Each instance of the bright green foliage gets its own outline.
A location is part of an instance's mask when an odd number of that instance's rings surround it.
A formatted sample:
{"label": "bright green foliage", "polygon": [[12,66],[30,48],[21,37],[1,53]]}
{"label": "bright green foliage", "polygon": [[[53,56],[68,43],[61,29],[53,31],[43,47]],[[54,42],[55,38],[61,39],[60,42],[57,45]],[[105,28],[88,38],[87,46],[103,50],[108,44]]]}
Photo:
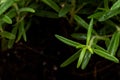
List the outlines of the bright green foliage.
{"label": "bright green foliage", "polygon": [[94,52],[98,55],[112,61],[116,63],[119,63],[119,60],[115,57],[109,54],[109,52],[98,49],[94,49]]}
{"label": "bright green foliage", "polygon": [[75,14],[74,18],[78,24],[79,22],[80,26],[81,24],[83,28],[84,27],[86,29],[88,29],[88,25],[89,26],[80,16],[76,15]]}
{"label": "bright green foliage", "polygon": [[109,45],[107,49],[109,53],[110,51],[111,55],[114,55],[115,57],[115,54],[118,48],[120,39],[120,31],[119,33],[118,31],[114,33],[112,37]]}
{"label": "bright green foliage", "polygon": [[[111,8],[105,11],[105,12],[99,20],[100,21],[104,21],[110,18],[119,14],[120,14],[120,10],[119,12],[120,6],[120,0],[119,0],[115,2]],[[108,3],[108,2],[107,1],[107,3]],[[106,4],[105,3],[105,5],[106,5]]]}
{"label": "bright green foliage", "polygon": [[74,54],[61,64],[61,67],[64,67],[68,65],[74,61],[79,57],[81,50],[82,49],[79,50]]}
{"label": "bright green foliage", "polygon": [[90,24],[88,30],[87,36],[86,45],[89,45],[90,43],[91,35],[92,31],[93,27],[92,29],[93,25],[93,19],[91,19]]}
{"label": "bright green foliage", "polygon": [[[92,37],[93,25],[94,23],[92,18],[88,26],[88,27],[87,31],[88,29],[86,41],[86,45],[82,46],[84,45],[77,42],[71,40],[58,35],[55,35],[56,38],[65,43],[69,45],[77,48],[81,48],[80,51],[76,52],[73,56],[66,60],[61,66],[64,67],[68,65],[72,62],[76,60],[76,58],[78,58],[77,67],[78,69],[81,65],[81,69],[85,69],[90,59],[92,54],[95,53],[100,56],[105,58],[106,59],[107,59],[116,63],[119,63],[119,61],[115,56],[115,54],[118,48],[120,33],[119,35],[119,31],[115,32],[115,34],[113,34],[113,36],[111,40],[109,45],[108,46],[108,50],[106,50],[95,43],[97,42],[93,41],[96,39],[102,39],[106,41],[107,39],[108,41],[108,38],[104,38],[104,39],[101,37],[97,35]],[[77,17],[79,18],[78,15]],[[82,24],[81,21],[80,23]],[[79,58],[78,56],[79,53]]]}
{"label": "bright green foliage", "polygon": [[85,46],[77,42],[71,40],[58,35],[55,35],[56,39],[57,38],[66,44],[74,47],[80,46],[78,47],[82,47]]}
{"label": "bright green foliage", "polygon": [[11,8],[11,4],[12,6],[15,1],[13,0],[7,0],[1,4],[0,9],[0,15],[4,13],[10,6]]}
{"label": "bright green foliage", "polygon": [[112,10],[120,8],[120,0],[117,0],[110,9]]}
{"label": "bright green foliage", "polygon": [[32,8],[26,7],[19,9],[19,12],[29,12],[34,13],[36,11]]}
{"label": "bright green foliage", "polygon": [[79,68],[84,58],[86,52],[86,48],[87,47],[83,48],[79,56],[78,63],[77,64],[77,68]]}
{"label": "bright green foliage", "polygon": [[87,66],[90,60],[92,54],[88,51],[86,51],[83,61],[81,67],[81,69],[85,69]]}
{"label": "bright green foliage", "polygon": [[4,15],[3,20],[5,22],[9,24],[12,24],[12,21],[10,17],[6,15]]}

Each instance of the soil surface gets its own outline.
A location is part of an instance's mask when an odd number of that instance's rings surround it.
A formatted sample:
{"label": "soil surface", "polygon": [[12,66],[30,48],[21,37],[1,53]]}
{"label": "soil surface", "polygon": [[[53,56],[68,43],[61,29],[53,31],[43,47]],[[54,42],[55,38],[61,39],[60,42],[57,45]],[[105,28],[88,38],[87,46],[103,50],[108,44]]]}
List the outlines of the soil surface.
{"label": "soil surface", "polygon": [[72,33],[73,29],[73,27],[69,25],[67,21],[64,19],[56,19],[40,18],[34,17],[33,20],[32,24],[30,28],[27,32],[28,40],[27,42],[22,41],[22,40],[18,43],[15,44],[13,48],[6,51],[0,53],[0,80],[120,80],[120,64],[116,64],[107,60],[104,59],[96,55],[93,55],[86,69],[85,70],[77,69],[76,66],[77,61],[64,68],[60,68],[60,64],[77,51],[73,48],[68,46],[57,40],[54,36],[56,34],[62,35],[62,36],[66,37],[71,38],[70,35]]}

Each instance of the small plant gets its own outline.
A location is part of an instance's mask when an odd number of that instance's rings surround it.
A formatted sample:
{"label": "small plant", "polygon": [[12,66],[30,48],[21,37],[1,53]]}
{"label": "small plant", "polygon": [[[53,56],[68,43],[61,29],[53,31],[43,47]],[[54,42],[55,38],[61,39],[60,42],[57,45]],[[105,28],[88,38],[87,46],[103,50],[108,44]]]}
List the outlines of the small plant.
{"label": "small plant", "polygon": [[88,30],[86,39],[86,43],[85,45],[68,39],[58,35],[55,35],[56,37],[57,38],[61,41],[65,43],[78,49],[79,49],[78,52],[77,52],[68,59],[62,64],[61,63],[61,67],[65,67],[66,66],[78,58],[77,68],[79,68],[81,64],[81,68],[84,69],[85,69],[91,57],[91,55],[95,53],[100,56],[112,61],[116,63],[119,63],[119,60],[115,57],[114,56],[118,46],[120,34],[120,32],[115,32],[113,36],[115,41],[113,41],[115,42],[111,41],[110,45],[109,45],[107,50],[106,50],[98,45],[97,44],[97,40],[104,38],[102,39],[106,39],[105,38],[97,35],[95,35],[91,37],[92,28],[93,24],[93,19],[91,19]]}
{"label": "small plant", "polygon": [[1,45],[1,49],[2,51],[12,47],[15,42],[18,42],[23,36],[24,41],[27,41],[26,32],[30,25],[31,21],[30,20],[26,20],[31,17],[29,14],[29,12],[33,13],[36,11],[31,7],[35,7],[31,5],[34,5],[30,3],[33,1],[31,0],[0,0],[0,33]]}
{"label": "small plant", "polygon": [[[18,42],[22,39],[27,42],[26,30],[27,31],[30,26],[31,22],[31,17],[34,16],[30,13],[34,13],[34,15],[39,16],[51,18],[64,18],[68,20],[69,24],[74,26],[74,31],[70,36],[78,40],[83,40],[87,43],[80,43],[56,34],[55,37],[67,45],[75,47],[78,51],[65,61],[62,65],[61,63],[61,67],[64,67],[68,65],[77,59],[78,59],[77,66],[77,68],[81,67],[81,69],[85,69],[90,59],[93,54],[96,54],[104,58],[119,64],[119,60],[114,56],[119,55],[120,50],[118,50],[120,38],[120,24],[119,26],[120,20],[120,15],[119,17],[120,11],[120,0],[70,0],[34,0],[36,1],[30,0],[0,0],[0,30],[1,50],[5,50],[12,47],[14,44]],[[100,40],[104,42],[105,46],[99,44]],[[83,29],[84,27],[85,32],[80,32],[80,29]]]}
{"label": "small plant", "polygon": [[[65,1],[61,4],[57,4],[57,1],[51,0],[42,0],[42,2],[43,2],[56,11],[55,14],[58,14],[58,18],[62,17],[67,19],[70,24],[76,23],[77,27],[75,27],[75,32],[72,33],[74,34],[71,34],[72,37],[79,40],[83,40],[87,42],[85,44],[74,41],[64,37],[56,34],[55,37],[64,43],[70,46],[74,47],[79,50],[69,58],[66,61],[61,64],[61,67],[64,67],[68,65],[77,59],[78,59],[77,66],[77,68],[81,67],[81,69],[85,69],[92,55],[92,54],[96,54],[104,58],[119,64],[119,60],[115,57],[117,53],[119,45],[120,37],[120,28],[118,23],[120,22],[120,16],[119,18],[120,10],[120,0],[102,0],[104,1],[97,0],[95,3],[95,0],[67,0]],[[87,30],[87,32],[85,33],[79,33],[76,31],[80,29],[83,28]],[[101,41],[104,41],[105,45],[106,46],[104,46],[97,44]],[[82,18],[82,15],[83,13],[85,18]],[[87,20],[91,21],[90,22],[88,25]],[[94,28],[94,26],[97,26],[97,29]],[[99,4],[95,5],[97,1],[97,3]],[[92,8],[97,7],[94,9]],[[92,5],[93,6],[91,6],[88,5]],[[60,3],[59,1],[58,3]],[[100,26],[101,25],[103,26]]]}

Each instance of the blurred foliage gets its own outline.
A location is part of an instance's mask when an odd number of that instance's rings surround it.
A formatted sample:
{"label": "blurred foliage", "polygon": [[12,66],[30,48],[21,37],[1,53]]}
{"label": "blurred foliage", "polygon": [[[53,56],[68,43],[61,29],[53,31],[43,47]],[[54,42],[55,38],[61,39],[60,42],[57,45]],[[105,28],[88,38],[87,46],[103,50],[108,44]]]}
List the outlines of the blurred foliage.
{"label": "blurred foliage", "polygon": [[1,50],[5,50],[12,47],[13,46],[15,42],[17,42],[22,38],[25,40],[23,41],[27,41],[26,34],[26,32],[27,28],[31,25],[29,25],[31,22],[31,20],[27,21],[25,21],[33,15],[31,14],[35,12],[34,7],[30,6],[34,4],[30,4],[32,3],[32,0],[27,1],[29,0],[1,0],[0,5],[0,33],[1,37],[0,35],[1,43]]}

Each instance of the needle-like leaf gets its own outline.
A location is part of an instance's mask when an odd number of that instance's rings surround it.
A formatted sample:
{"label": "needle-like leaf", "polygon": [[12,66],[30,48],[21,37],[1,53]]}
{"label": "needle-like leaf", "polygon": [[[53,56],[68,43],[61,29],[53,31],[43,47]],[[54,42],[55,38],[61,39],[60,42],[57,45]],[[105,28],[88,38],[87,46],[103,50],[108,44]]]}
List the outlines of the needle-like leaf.
{"label": "needle-like leaf", "polygon": [[90,40],[92,31],[93,25],[93,19],[91,19],[88,29],[87,36],[86,45],[89,45]]}
{"label": "needle-like leaf", "polygon": [[29,12],[34,13],[36,11],[32,8],[26,7],[19,9],[19,12]]}
{"label": "needle-like leaf", "polygon": [[59,12],[60,8],[53,0],[42,0],[43,2],[52,8],[57,12]]}
{"label": "needle-like leaf", "polygon": [[94,52],[98,55],[105,58],[106,59],[107,59],[116,63],[119,63],[119,60],[115,57],[111,55],[106,51],[105,51],[98,49],[94,49]]}
{"label": "needle-like leaf", "polygon": [[89,62],[92,54],[88,51],[86,51],[86,53],[81,66],[81,69],[85,69]]}
{"label": "needle-like leaf", "polygon": [[79,56],[78,63],[77,64],[77,68],[79,68],[84,58],[86,52],[86,48],[87,47],[83,48]]}
{"label": "needle-like leaf", "polygon": [[114,33],[111,40],[109,45],[107,49],[107,50],[111,55],[115,56],[115,54],[117,50],[119,45],[119,41],[120,33],[118,31]]}
{"label": "needle-like leaf", "polygon": [[99,19],[99,21],[103,21],[107,20],[112,17],[117,15],[120,14],[120,10],[119,9],[115,9],[113,10],[109,10],[104,13]]}
{"label": "needle-like leaf", "polygon": [[112,10],[116,9],[120,7],[120,0],[118,0],[112,5],[111,10]]}
{"label": "needle-like leaf", "polygon": [[[75,21],[83,27],[88,30],[89,25],[88,24],[88,23],[83,20],[80,16],[76,15],[74,17]],[[92,33],[97,34],[95,30],[92,31],[94,32]]]}
{"label": "needle-like leaf", "polygon": [[81,51],[81,49],[79,50],[74,54],[61,64],[60,67],[64,67],[68,65],[74,61],[78,58]]}
{"label": "needle-like leaf", "polygon": [[79,46],[79,48],[83,47],[84,45],[79,43],[66,38],[58,35],[56,33],[55,37],[64,43],[70,46],[77,47]]}
{"label": "needle-like leaf", "polygon": [[4,15],[3,20],[4,21],[9,24],[12,24],[12,21],[10,17],[6,15]]}
{"label": "needle-like leaf", "polygon": [[104,12],[97,12],[93,14],[89,16],[88,15],[88,19],[93,18],[98,19],[102,16]]}
{"label": "needle-like leaf", "polygon": [[14,2],[16,0],[6,0],[0,7],[0,15],[4,13],[10,6],[11,8],[11,6]]}

